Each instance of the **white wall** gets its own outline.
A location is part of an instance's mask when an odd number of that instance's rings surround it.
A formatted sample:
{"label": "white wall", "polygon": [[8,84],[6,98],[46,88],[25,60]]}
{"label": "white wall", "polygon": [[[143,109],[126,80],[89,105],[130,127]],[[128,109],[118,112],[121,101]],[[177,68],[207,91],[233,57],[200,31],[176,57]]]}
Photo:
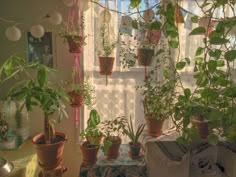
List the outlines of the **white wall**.
{"label": "white wall", "polygon": [[[0,11],[0,18],[11,20],[22,23],[18,25],[22,32],[22,36],[20,40],[16,42],[12,42],[8,40],[5,36],[5,31],[7,27],[11,26],[11,23],[7,23],[0,21],[0,64],[2,64],[6,58],[14,54],[26,57],[26,38],[25,33],[29,30],[31,26],[39,22],[47,29],[54,32],[54,40],[53,44],[54,48],[54,57],[56,60],[56,64],[55,68],[59,70],[59,75],[60,79],[67,80],[71,80],[71,69],[73,62],[73,55],[68,52],[68,48],[61,38],[56,33],[61,27],[56,27],[49,24],[44,17],[47,13],[56,8],[59,12],[63,14],[63,19],[66,19],[67,7],[64,5],[62,0],[19,0],[6,0],[1,2]],[[56,125],[56,129],[63,132],[67,134],[68,138],[65,148],[65,153],[63,158],[65,166],[69,169],[68,170],[63,177],[67,177],[78,176],[80,162],[81,160],[81,156],[79,148],[78,141],[79,130],[75,128],[74,119],[74,109],[67,105],[67,110],[69,117],[68,119],[64,119],[60,124]],[[42,131],[43,129],[43,114],[38,110],[34,110],[30,115],[31,134],[32,136]],[[8,84],[0,85],[0,100],[4,97],[11,83]]]}

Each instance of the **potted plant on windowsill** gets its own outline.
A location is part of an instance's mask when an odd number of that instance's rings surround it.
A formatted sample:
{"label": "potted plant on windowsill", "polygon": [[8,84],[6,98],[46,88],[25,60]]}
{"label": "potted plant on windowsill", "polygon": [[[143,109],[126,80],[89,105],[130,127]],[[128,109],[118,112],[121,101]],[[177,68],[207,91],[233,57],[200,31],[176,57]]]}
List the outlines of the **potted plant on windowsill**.
{"label": "potted plant on windowsill", "polygon": [[124,128],[124,134],[128,136],[130,140],[129,144],[130,150],[129,154],[132,159],[135,159],[140,157],[141,156],[140,152],[142,145],[139,141],[139,138],[143,131],[145,126],[145,124],[140,124],[135,132],[134,126],[132,122],[132,120],[130,116],[130,120],[127,126],[127,127]]}
{"label": "potted plant on windowsill", "polygon": [[143,97],[142,101],[143,105],[147,128],[148,135],[156,137],[162,135],[162,127],[165,119],[170,118],[172,114],[172,110],[176,94],[175,88],[177,80],[175,74],[176,74],[172,67],[172,59],[170,56],[170,52],[167,46],[165,50],[161,49],[157,52],[156,62],[154,67],[149,72],[145,80],[143,85],[137,86],[137,90],[140,90]]}
{"label": "potted plant on windowsill", "polygon": [[42,169],[52,169],[61,166],[62,160],[62,156],[65,142],[68,140],[65,134],[61,132],[56,132],[54,128],[55,121],[53,118],[54,113],[58,112],[58,122],[65,116],[67,117],[65,109],[64,101],[67,100],[67,95],[64,91],[59,85],[53,84],[48,80],[48,73],[54,71],[54,70],[46,66],[39,63],[29,63],[23,58],[15,56],[11,56],[4,62],[0,69],[0,80],[3,81],[7,80],[12,79],[17,75],[23,76],[22,80],[16,81],[10,90],[9,89],[8,97],[13,98],[17,100],[22,100],[23,104],[21,105],[26,107],[27,111],[33,111],[33,107],[37,106],[43,111],[44,123],[44,132],[37,135],[33,137],[32,142],[38,156],[39,165],[40,165]]}
{"label": "potted plant on windowsill", "polygon": [[81,145],[80,146],[83,156],[83,162],[87,165],[92,165],[96,163],[97,159],[97,154],[100,147],[101,142],[103,135],[99,127],[100,121],[100,116],[97,111],[98,110],[92,109],[90,112],[88,122],[87,120],[87,125],[86,129],[82,132],[81,132],[80,136],[84,139],[85,137],[86,141],[83,141]]}
{"label": "potted plant on windowsill", "polygon": [[107,159],[117,159],[119,156],[119,150],[122,140],[121,141],[121,136],[124,135],[124,129],[127,124],[127,120],[123,115],[122,117],[118,117],[114,119],[110,120],[106,120],[103,122],[102,123],[102,131],[104,135],[103,144],[102,149],[104,153],[107,157]]}

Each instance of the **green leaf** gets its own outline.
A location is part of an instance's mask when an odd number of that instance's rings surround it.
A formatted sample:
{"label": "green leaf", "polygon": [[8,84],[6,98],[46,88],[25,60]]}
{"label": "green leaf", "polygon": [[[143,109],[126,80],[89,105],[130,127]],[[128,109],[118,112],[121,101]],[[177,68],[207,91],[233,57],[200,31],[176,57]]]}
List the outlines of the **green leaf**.
{"label": "green leaf", "polygon": [[208,63],[208,68],[209,72],[213,73],[213,71],[214,73],[217,67],[217,62],[214,60],[210,60]]}
{"label": "green leaf", "polygon": [[223,21],[221,21],[217,24],[216,28],[216,32],[221,33],[225,32],[224,31],[224,27],[225,25]]}
{"label": "green leaf", "polygon": [[201,47],[198,47],[196,51],[195,56],[201,55],[204,51],[205,50]]}
{"label": "green leaf", "polygon": [[218,49],[214,49],[216,50],[210,50],[209,53],[210,56],[216,58],[214,59],[219,59],[221,55],[222,51]]}
{"label": "green leaf", "polygon": [[176,38],[178,36],[178,32],[176,31],[166,31],[168,32],[168,36],[170,36],[172,38]]}
{"label": "green leaf", "polygon": [[193,16],[192,18],[191,16],[191,20],[193,23],[197,23],[198,21],[198,16]]}
{"label": "green leaf", "polygon": [[176,64],[176,68],[177,70],[181,70],[185,67],[186,63],[187,62],[181,61]]}
{"label": "green leaf", "polygon": [[212,37],[210,40],[210,44],[217,45],[221,45],[226,43],[230,40],[224,38],[216,37]]}
{"label": "green leaf", "polygon": [[224,60],[217,60],[217,67],[221,67],[225,66]]}
{"label": "green leaf", "polygon": [[178,48],[179,44],[179,42],[177,41],[170,40],[172,41],[168,41],[168,42],[170,46],[170,47],[174,48]]}
{"label": "green leaf", "polygon": [[38,82],[40,86],[41,87],[45,86],[44,85],[47,81],[47,72],[45,68],[42,68],[38,70],[37,77]]}
{"label": "green leaf", "polygon": [[194,29],[190,32],[189,36],[190,35],[201,35],[206,33],[206,31],[204,27],[198,27]]}
{"label": "green leaf", "polygon": [[187,99],[189,99],[191,95],[191,90],[189,88],[185,88],[187,89],[184,89],[184,94]]}
{"label": "green leaf", "polygon": [[138,29],[138,24],[137,20],[133,20],[132,22],[132,26],[134,29]]}
{"label": "green leaf", "polygon": [[184,59],[189,66],[190,64],[190,58],[187,57],[185,58]]}
{"label": "green leaf", "polygon": [[216,145],[219,141],[218,135],[217,137],[215,134],[211,134],[208,136],[208,140],[209,144],[214,145]]}
{"label": "green leaf", "polygon": [[153,29],[160,30],[160,29],[162,25],[162,23],[158,21],[155,21],[151,23],[150,28]]}
{"label": "green leaf", "polygon": [[236,50],[229,50],[231,51],[227,51],[225,54],[225,59],[228,61],[234,61],[236,58]]}
{"label": "green leaf", "polygon": [[135,8],[138,7],[141,2],[141,0],[130,0],[130,6],[131,8]]}

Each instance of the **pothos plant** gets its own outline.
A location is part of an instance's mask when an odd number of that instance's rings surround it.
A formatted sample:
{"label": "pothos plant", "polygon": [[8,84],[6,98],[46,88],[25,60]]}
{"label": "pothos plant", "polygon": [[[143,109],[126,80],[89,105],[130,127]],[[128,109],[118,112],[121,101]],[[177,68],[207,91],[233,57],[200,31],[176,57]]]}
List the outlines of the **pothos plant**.
{"label": "pothos plant", "polygon": [[57,121],[52,117],[54,113],[58,112],[58,121],[60,122],[62,118],[67,116],[65,109],[64,101],[68,100],[67,95],[60,85],[57,85],[57,83],[51,83],[48,77],[49,72],[55,72],[55,70],[44,65],[39,63],[28,63],[24,58],[17,56],[11,56],[6,60],[0,68],[0,79],[1,85],[5,81],[13,79],[17,76],[22,76],[22,80],[14,80],[14,83],[10,89],[9,88],[8,97],[17,100],[22,100],[23,104],[21,110],[25,106],[28,111],[33,111],[33,107],[37,106],[43,111],[44,115],[44,133],[45,143],[49,144],[53,143],[56,139],[54,126]]}
{"label": "pothos plant", "polygon": [[[208,19],[206,26],[200,26],[192,30],[189,35],[199,35],[202,39],[202,45],[196,49],[194,61],[195,65],[194,70],[195,87],[191,90],[190,88],[183,88],[183,94],[180,94],[175,108],[175,119],[181,127],[182,135],[179,139],[182,142],[197,140],[198,136],[195,127],[190,127],[190,123],[194,113],[200,115],[209,121],[208,126],[209,131],[208,140],[212,143],[217,143],[220,137],[224,137],[228,140],[235,140],[235,135],[232,130],[234,130],[236,117],[235,112],[235,99],[236,87],[233,78],[232,72],[234,65],[234,61],[236,58],[236,53],[235,46],[231,39],[232,37],[232,29],[236,26],[235,15],[232,17],[226,17],[226,11],[225,6],[227,5],[233,7],[236,2],[230,1],[211,1],[210,3],[207,1],[200,3],[196,2]],[[220,8],[223,14],[223,18],[217,18],[213,13]],[[213,30],[208,33],[212,20],[217,21],[217,23]],[[181,70],[186,64],[185,60],[178,63],[177,69]],[[197,23],[199,18],[195,16],[192,18],[192,22]],[[208,10],[203,10],[206,6]]]}

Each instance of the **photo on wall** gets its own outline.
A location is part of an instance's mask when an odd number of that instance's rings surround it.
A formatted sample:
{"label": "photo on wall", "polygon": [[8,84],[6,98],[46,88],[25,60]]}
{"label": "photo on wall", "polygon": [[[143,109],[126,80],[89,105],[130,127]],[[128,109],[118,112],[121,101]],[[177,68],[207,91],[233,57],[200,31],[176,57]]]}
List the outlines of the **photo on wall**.
{"label": "photo on wall", "polygon": [[54,63],[53,60],[53,53],[52,36],[52,32],[45,32],[44,36],[40,38],[36,38],[32,36],[30,32],[27,32],[27,54],[28,62],[39,62],[46,65],[47,66],[53,68]]}

